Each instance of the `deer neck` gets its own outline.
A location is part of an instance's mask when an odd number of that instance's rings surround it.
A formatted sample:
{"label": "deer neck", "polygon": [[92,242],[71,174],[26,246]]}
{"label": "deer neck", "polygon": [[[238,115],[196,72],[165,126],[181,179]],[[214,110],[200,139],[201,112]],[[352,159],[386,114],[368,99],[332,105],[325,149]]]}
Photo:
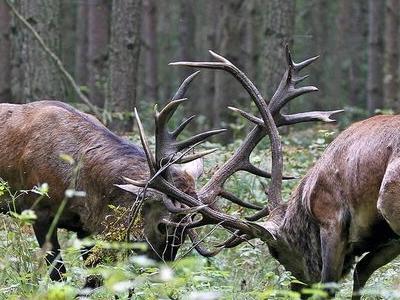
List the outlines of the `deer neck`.
{"label": "deer neck", "polygon": [[[298,279],[303,281],[306,283],[314,283],[320,281],[321,272],[322,268],[321,249],[319,228],[310,214],[302,201],[302,184],[300,184],[293,194],[290,201],[286,204],[285,211],[282,217],[281,225],[278,232],[277,242],[280,243],[282,248],[287,248],[289,252],[294,252],[292,257],[286,258],[298,260],[297,262],[288,262],[296,265],[298,264],[302,264],[305,272]],[[299,275],[293,274],[297,277]]]}

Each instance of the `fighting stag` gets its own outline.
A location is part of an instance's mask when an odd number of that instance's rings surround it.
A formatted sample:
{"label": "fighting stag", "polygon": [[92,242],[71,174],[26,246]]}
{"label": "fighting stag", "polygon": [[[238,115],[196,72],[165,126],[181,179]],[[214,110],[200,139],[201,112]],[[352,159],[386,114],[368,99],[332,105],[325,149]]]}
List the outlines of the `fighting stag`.
{"label": "fighting stag", "polygon": [[[61,280],[65,269],[60,253],[60,247],[57,236],[57,227],[76,232],[79,238],[97,234],[108,240],[131,241],[143,241],[150,245],[146,254],[157,260],[173,260],[188,231],[172,228],[165,224],[165,220],[172,222],[180,222],[182,217],[170,213],[163,204],[168,198],[156,191],[147,191],[145,197],[138,197],[138,189],[124,183],[122,176],[144,181],[155,169],[149,170],[144,150],[112,133],[93,116],[83,113],[64,103],[56,101],[39,101],[21,105],[0,103],[0,139],[2,143],[0,150],[0,178],[8,182],[13,191],[29,190],[42,183],[47,183],[49,187],[48,194],[39,201],[36,193],[25,193],[15,199],[3,195],[0,199],[0,214],[12,211],[20,212],[26,209],[33,209],[38,217],[32,227],[40,246],[48,250],[46,260],[51,267],[50,277],[54,280]],[[202,153],[186,155],[173,163],[180,163],[169,168],[169,180],[174,180],[176,187],[192,197],[196,197],[195,181],[202,171],[201,157],[214,150],[209,150]],[[159,130],[157,140],[162,147],[156,146],[160,151],[156,157],[167,157],[171,151],[180,151],[224,130],[207,131],[185,141],[173,142],[187,124],[189,119],[168,136],[165,131]],[[173,103],[180,103],[197,72],[187,78],[181,85],[173,98]],[[161,128],[173,110],[172,103],[157,116],[157,129]],[[88,265],[93,266],[102,260],[101,253],[96,255],[85,251],[84,257]],[[55,230],[50,230],[59,209],[65,204],[60,217],[56,222]],[[87,284],[92,287],[100,284],[96,280]],[[71,164],[71,159],[61,159],[68,154],[76,164]],[[70,193],[74,190],[81,193]]]}
{"label": "fighting stag", "polygon": [[[400,245],[397,240],[400,233],[399,208],[398,196],[400,191],[400,140],[398,132],[400,125],[400,116],[378,116],[356,123],[340,134],[328,147],[322,156],[301,180],[288,201],[281,201],[282,170],[282,151],[277,127],[312,121],[332,122],[331,116],[342,111],[317,111],[292,114],[282,114],[282,108],[290,101],[303,94],[318,90],[314,86],[296,87],[306,76],[300,76],[299,72],[319,57],[314,57],[299,63],[294,63],[286,47],[287,68],[277,90],[270,101],[265,100],[246,75],[225,58],[210,51],[216,62],[178,62],[173,65],[225,70],[239,81],[256,105],[261,118],[236,108],[232,108],[255,125],[234,154],[193,197],[177,189],[167,173],[163,173],[161,165],[155,164],[152,154],[146,145],[146,139],[141,128],[141,134],[148,162],[154,173],[159,170],[161,174],[146,182],[128,181],[135,186],[146,186],[160,191],[170,197],[164,203],[171,212],[195,212],[197,216],[175,225],[191,229],[192,239],[196,240],[194,229],[207,224],[219,224],[233,235],[211,251],[204,251],[204,255],[214,255],[224,248],[230,248],[250,239],[259,238],[267,244],[271,254],[300,280],[306,284],[336,282],[346,275],[355,264],[354,274],[353,299],[360,299],[359,292],[373,272],[396,257],[400,252]],[[269,202],[253,215],[242,220],[222,213],[214,203],[220,196],[242,206],[254,208],[253,204],[243,201],[224,189],[223,185],[230,176],[241,169],[259,176],[272,178],[267,193]],[[271,174],[250,164],[249,155],[266,134],[271,142],[272,161]],[[363,256],[356,264],[355,258]],[[174,153],[168,155],[173,156],[182,154]],[[332,296],[334,291],[328,290]]]}

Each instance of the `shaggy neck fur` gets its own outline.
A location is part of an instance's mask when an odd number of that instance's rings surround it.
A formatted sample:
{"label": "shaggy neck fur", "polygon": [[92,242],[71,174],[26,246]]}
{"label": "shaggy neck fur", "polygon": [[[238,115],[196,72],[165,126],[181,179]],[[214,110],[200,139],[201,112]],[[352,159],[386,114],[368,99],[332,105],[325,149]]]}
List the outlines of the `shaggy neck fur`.
{"label": "shaggy neck fur", "polygon": [[308,283],[312,283],[320,281],[322,267],[321,250],[319,228],[306,208],[302,200],[303,186],[304,180],[298,187],[294,193],[287,207],[281,231],[282,235],[289,247],[289,249],[293,249],[298,255],[297,259],[303,259],[304,278],[297,278],[300,280],[306,281]]}

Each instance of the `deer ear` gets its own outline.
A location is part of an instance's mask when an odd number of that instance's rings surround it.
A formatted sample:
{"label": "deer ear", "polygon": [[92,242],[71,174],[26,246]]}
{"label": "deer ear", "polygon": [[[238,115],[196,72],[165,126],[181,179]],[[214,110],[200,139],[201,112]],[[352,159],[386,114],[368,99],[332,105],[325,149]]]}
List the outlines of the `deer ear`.
{"label": "deer ear", "polygon": [[268,221],[264,222],[251,222],[251,224],[259,229],[262,233],[263,238],[260,239],[263,240],[265,242],[269,240],[276,240],[277,238],[278,230],[279,228],[277,224],[271,221]]}
{"label": "deer ear", "polygon": [[113,184],[117,187],[125,191],[127,191],[131,193],[135,194],[139,193],[142,188],[135,186],[131,184]]}
{"label": "deer ear", "polygon": [[191,176],[196,180],[203,174],[204,167],[203,160],[202,158],[199,158],[192,161],[181,165],[181,170],[184,171]]}

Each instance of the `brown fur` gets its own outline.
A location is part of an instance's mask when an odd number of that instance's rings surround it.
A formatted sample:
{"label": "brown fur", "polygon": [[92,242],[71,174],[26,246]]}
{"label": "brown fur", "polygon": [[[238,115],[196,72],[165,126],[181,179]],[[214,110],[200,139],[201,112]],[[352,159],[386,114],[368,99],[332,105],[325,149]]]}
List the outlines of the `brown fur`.
{"label": "brown fur", "polygon": [[[278,239],[268,243],[272,253],[299,279],[307,283],[333,281],[339,280],[351,268],[355,257],[371,251],[377,253],[375,262],[381,265],[387,262],[388,257],[379,257],[380,251],[399,234],[400,206],[400,183],[398,158],[400,150],[400,116],[376,116],[353,125],[343,132],[331,143],[312,169],[307,173],[293,194],[290,201],[277,209],[280,213],[272,212],[267,222],[277,224],[275,235]],[[371,272],[373,266],[369,265],[363,269],[365,273]],[[362,287],[355,284],[355,291]],[[387,210],[387,215],[383,214],[383,209]]]}
{"label": "brown fur", "polygon": [[[57,226],[78,232],[80,236],[101,233],[105,230],[104,221],[108,215],[113,213],[109,205],[131,208],[137,197],[114,186],[123,183],[123,176],[137,180],[147,179],[149,175],[148,166],[142,149],[122,139],[111,132],[92,116],[78,111],[70,106],[56,101],[42,101],[22,105],[0,104],[0,177],[8,182],[14,190],[29,189],[46,182],[49,186],[49,197],[44,197],[35,208],[38,217],[36,234],[43,235],[63,200],[65,190],[69,188],[86,192],[86,197],[75,197],[69,200]],[[163,218],[168,219],[172,217],[163,205],[161,197],[150,193],[145,202],[144,215],[144,230],[148,235],[148,239],[157,254],[153,252],[153,258],[158,258],[167,245],[167,237],[160,232],[157,226]],[[194,180],[187,174],[178,170],[173,175],[179,187],[186,191],[194,192]],[[17,200],[17,210],[29,209],[38,196],[31,193]],[[60,158],[61,153],[69,155],[76,161],[76,167]],[[7,212],[8,206],[4,199],[0,203],[0,211]],[[169,254],[165,259],[174,259],[178,246]],[[78,171],[75,177],[75,167]]]}

